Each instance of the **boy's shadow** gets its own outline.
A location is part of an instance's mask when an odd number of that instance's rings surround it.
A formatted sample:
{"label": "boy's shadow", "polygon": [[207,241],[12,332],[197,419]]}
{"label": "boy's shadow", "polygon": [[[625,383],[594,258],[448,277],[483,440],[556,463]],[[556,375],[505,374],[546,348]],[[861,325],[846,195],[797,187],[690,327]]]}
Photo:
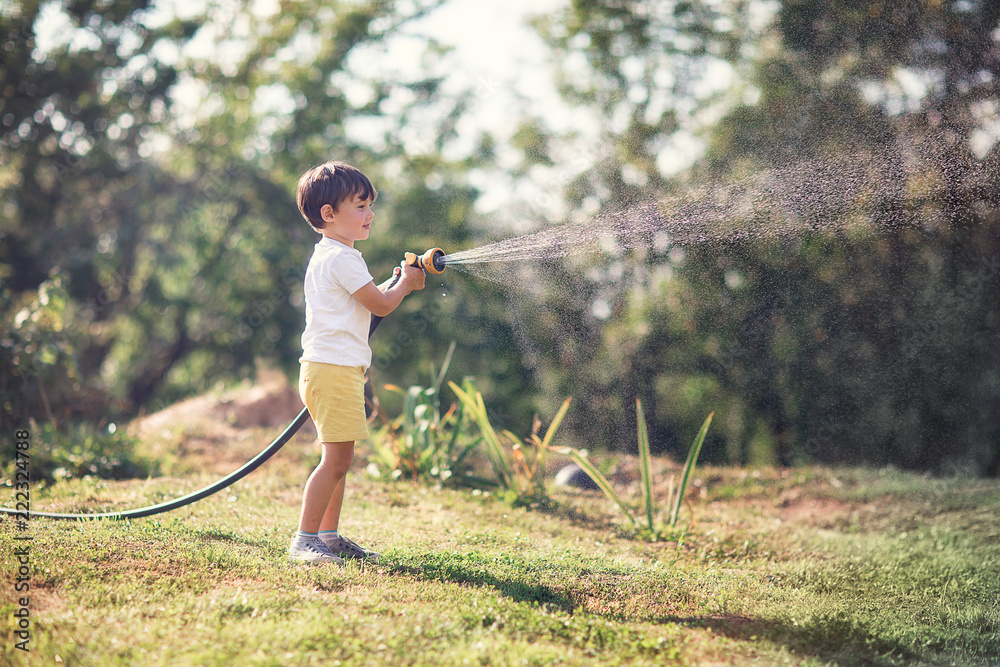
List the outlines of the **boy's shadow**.
{"label": "boy's shadow", "polygon": [[566,613],[572,613],[577,605],[571,598],[563,593],[543,585],[531,584],[515,577],[507,578],[496,576],[486,568],[457,562],[429,563],[425,562],[421,565],[392,564],[390,572],[431,580],[448,581],[453,583],[493,588],[502,594],[517,602],[536,603],[554,607]]}
{"label": "boy's shadow", "polygon": [[[799,655],[815,657],[823,662],[871,667],[888,667],[918,657],[901,643],[872,634],[863,627],[839,617],[824,618],[805,627],[777,620],[757,619],[731,615],[727,616],[698,616],[688,617],[670,616],[632,620],[661,625],[675,624],[694,629],[710,629],[715,633],[742,642],[754,643],[762,639],[787,647]],[[430,580],[447,581],[459,584],[492,588],[514,601],[547,605],[571,615],[581,606],[573,597],[571,592],[527,582],[515,575],[506,577],[493,574],[489,565],[457,560],[430,559],[418,565],[395,563],[390,566],[390,572]],[[616,620],[630,620],[618,614],[611,614]],[[607,616],[600,613],[588,612],[598,616]]]}
{"label": "boy's shadow", "polygon": [[652,621],[657,624],[671,623],[693,628],[711,629],[713,633],[743,642],[755,642],[762,639],[787,647],[797,655],[814,657],[827,664],[854,665],[869,667],[890,667],[919,658],[913,651],[898,642],[870,634],[863,628],[836,618],[829,618],[805,627],[775,620],[757,619],[731,615],[724,616],[666,617]]}

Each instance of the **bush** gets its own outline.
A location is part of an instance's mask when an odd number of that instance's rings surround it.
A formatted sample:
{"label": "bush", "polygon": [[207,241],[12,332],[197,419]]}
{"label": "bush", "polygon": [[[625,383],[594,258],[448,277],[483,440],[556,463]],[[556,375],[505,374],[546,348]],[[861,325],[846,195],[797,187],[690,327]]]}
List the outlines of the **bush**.
{"label": "bush", "polygon": [[[119,431],[113,425],[100,430],[92,424],[76,423],[61,427],[57,427],[50,423],[40,426],[33,423],[28,440],[32,446],[27,450],[30,477],[33,482],[51,483],[58,480],[88,476],[94,476],[106,479],[125,479],[145,477],[158,474],[158,466],[156,462],[142,456],[136,452],[137,439]],[[10,478],[16,466],[14,441],[6,441],[3,446],[4,476]]]}

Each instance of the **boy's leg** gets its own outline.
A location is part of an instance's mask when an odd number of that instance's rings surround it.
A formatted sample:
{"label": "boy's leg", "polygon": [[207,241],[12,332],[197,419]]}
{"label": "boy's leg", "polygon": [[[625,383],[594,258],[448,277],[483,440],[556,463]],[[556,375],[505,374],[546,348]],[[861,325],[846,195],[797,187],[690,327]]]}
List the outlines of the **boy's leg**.
{"label": "boy's leg", "polygon": [[338,530],[345,492],[346,484],[346,474],[349,469],[354,457],[354,442],[336,444],[339,450],[338,455],[346,465],[345,473],[336,485],[331,496],[319,526],[319,531],[334,531]]}
{"label": "boy's leg", "polygon": [[340,461],[346,466],[344,475],[338,482],[331,496],[319,526],[319,536],[335,555],[344,558],[352,558],[376,561],[380,558],[378,553],[365,549],[349,539],[337,533],[344,499],[346,484],[346,469],[349,468],[354,455],[354,442],[348,443],[335,443],[336,447],[341,449],[337,453]]}
{"label": "boy's leg", "polygon": [[303,502],[300,517],[299,530],[308,533],[317,533],[331,506],[336,502],[336,521],[338,521],[343,499],[345,478],[354,457],[354,442],[342,442],[334,443],[324,442],[321,460],[307,481],[303,495]]}

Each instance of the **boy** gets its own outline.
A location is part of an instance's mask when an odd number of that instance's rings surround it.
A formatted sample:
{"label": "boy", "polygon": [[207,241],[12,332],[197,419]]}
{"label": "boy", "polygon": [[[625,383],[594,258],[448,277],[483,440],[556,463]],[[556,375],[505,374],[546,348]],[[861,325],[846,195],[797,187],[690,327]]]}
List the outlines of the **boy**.
{"label": "boy", "polygon": [[367,339],[371,315],[385,316],[392,312],[411,291],[424,288],[424,270],[403,263],[393,273],[400,279],[390,287],[391,279],[376,287],[360,252],[354,248],[355,241],[368,239],[373,217],[371,205],[378,194],[367,177],[359,169],[335,160],[304,173],[298,182],[297,203],[302,216],[323,237],[316,245],[305,274],[306,325],[303,335],[299,392],[315,424],[323,450],[321,460],[306,482],[298,530],[290,545],[289,554],[292,559],[316,563],[343,563],[343,558],[377,559],[378,554],[364,549],[338,533],[346,476],[354,457],[354,441],[368,437],[363,393],[365,372],[372,360]]}

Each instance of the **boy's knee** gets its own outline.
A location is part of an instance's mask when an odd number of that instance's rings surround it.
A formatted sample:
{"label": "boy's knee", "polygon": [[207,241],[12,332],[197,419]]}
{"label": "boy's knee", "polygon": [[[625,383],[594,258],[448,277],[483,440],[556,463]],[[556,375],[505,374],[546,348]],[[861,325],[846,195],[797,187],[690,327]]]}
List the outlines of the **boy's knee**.
{"label": "boy's knee", "polygon": [[353,443],[324,443],[325,452],[324,461],[325,465],[329,466],[332,473],[339,477],[346,475],[350,468],[353,462],[355,454]]}
{"label": "boy's knee", "polygon": [[337,459],[337,466],[336,470],[339,476],[343,476],[348,473],[352,465],[354,458],[353,448],[349,453]]}

